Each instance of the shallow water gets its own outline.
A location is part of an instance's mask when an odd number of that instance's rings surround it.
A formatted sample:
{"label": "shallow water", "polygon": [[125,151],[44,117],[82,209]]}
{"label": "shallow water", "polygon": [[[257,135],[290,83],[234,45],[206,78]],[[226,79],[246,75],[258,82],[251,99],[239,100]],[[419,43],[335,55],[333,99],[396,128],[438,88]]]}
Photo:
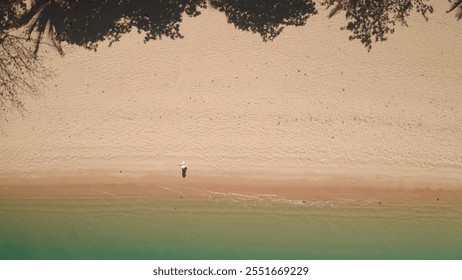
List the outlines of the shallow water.
{"label": "shallow water", "polygon": [[47,199],[0,200],[0,259],[462,259],[462,206],[437,204],[427,205],[418,204],[412,205],[340,202],[305,202],[258,198],[238,198],[231,196],[217,199],[175,200],[159,200],[136,198],[112,198],[96,199],[86,198],[58,200]]}

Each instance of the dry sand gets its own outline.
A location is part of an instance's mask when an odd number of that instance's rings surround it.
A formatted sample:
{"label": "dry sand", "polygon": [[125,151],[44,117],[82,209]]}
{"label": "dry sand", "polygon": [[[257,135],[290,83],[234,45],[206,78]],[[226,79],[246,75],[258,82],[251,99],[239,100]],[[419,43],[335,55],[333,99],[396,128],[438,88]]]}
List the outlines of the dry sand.
{"label": "dry sand", "polygon": [[[268,186],[264,192],[300,198],[325,199],[339,198],[386,199],[388,190],[401,190],[387,200],[394,200],[404,195],[403,190],[419,189],[427,201],[436,199],[435,191],[441,188],[460,194],[462,187],[462,98],[460,84],[462,57],[458,51],[462,43],[462,25],[450,14],[445,14],[448,2],[433,1],[435,12],[428,23],[416,16],[410,17],[409,28],[399,27],[387,42],[375,45],[370,54],[357,42],[348,41],[348,32],[338,30],[345,22],[342,15],[328,21],[326,12],[315,16],[303,27],[286,28],[274,42],[264,43],[258,35],[240,31],[228,24],[224,14],[209,8],[199,17],[186,19],[181,26],[184,39],[174,41],[166,39],[143,44],[143,36],[135,33],[129,34],[110,47],[101,46],[97,53],[65,45],[66,56],[61,57],[51,48],[44,47],[41,54],[55,73],[38,97],[25,99],[26,110],[23,115],[11,115],[8,122],[1,125],[0,144],[0,179],[4,188],[39,177],[56,182],[55,177],[74,176],[67,184],[88,180],[75,174],[115,174],[120,172],[142,174],[119,178],[124,184],[146,175],[156,181],[225,191],[230,190],[246,192],[243,186]],[[183,180],[177,163],[184,159],[189,165],[188,177]],[[446,195],[447,199],[460,200],[460,195]],[[259,192],[259,187],[252,187],[250,192]],[[250,182],[234,180],[243,177]]]}

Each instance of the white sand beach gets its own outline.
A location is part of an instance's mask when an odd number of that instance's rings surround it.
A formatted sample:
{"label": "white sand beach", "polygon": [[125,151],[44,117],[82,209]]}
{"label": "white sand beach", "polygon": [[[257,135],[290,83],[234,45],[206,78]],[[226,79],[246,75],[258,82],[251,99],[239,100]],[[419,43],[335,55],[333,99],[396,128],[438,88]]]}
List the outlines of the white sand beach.
{"label": "white sand beach", "polygon": [[408,21],[409,27],[399,27],[387,42],[375,44],[369,53],[358,41],[348,41],[349,32],[339,30],[346,23],[343,14],[328,20],[326,11],[310,18],[304,27],[288,27],[273,42],[263,42],[259,35],[236,29],[221,12],[208,7],[196,18],[185,18],[180,29],[185,38],[176,40],[164,39],[143,43],[143,35],[132,32],[109,47],[103,42],[96,52],[65,44],[63,58],[51,47],[43,46],[39,54],[53,74],[36,97],[24,98],[25,112],[9,114],[8,121],[1,124],[0,145],[0,177],[9,178],[15,174],[52,174],[56,172],[163,172],[181,178],[178,163],[185,159],[188,165],[188,180],[194,180],[195,174],[267,174],[270,179],[272,174],[308,174],[385,176],[429,182],[447,181],[462,188],[462,91],[460,84],[462,57],[458,51],[462,43],[461,23],[451,14],[446,14],[448,2],[432,1],[435,11],[428,22],[414,14]]}

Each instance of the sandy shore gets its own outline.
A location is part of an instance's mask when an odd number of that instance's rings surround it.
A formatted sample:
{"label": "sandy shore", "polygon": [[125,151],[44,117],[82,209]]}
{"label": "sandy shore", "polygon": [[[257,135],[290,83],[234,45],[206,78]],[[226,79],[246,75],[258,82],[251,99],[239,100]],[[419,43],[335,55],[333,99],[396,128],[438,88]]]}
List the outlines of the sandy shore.
{"label": "sandy shore", "polygon": [[[154,193],[163,187],[210,192],[275,195],[304,200],[343,200],[426,201],[461,202],[462,170],[462,95],[460,91],[462,57],[457,51],[462,44],[461,25],[447,10],[448,1],[432,1],[435,11],[428,22],[413,14],[408,21],[409,27],[397,27],[387,42],[376,44],[370,53],[358,42],[348,42],[349,32],[339,30],[346,23],[343,15],[328,19],[325,11],[309,20],[306,26],[287,28],[272,42],[263,42],[258,35],[238,30],[228,23],[225,14],[209,8],[196,18],[185,18],[180,27],[185,39],[177,40],[164,39],[143,44],[143,35],[132,31],[109,48],[103,42],[96,53],[72,46],[64,46],[65,57],[44,45],[40,55],[53,74],[36,97],[26,97],[24,114],[12,114],[0,127],[0,181],[2,197],[22,195],[62,195],[73,193],[135,195]],[[189,176],[183,181],[177,164],[183,160],[190,166]]]}

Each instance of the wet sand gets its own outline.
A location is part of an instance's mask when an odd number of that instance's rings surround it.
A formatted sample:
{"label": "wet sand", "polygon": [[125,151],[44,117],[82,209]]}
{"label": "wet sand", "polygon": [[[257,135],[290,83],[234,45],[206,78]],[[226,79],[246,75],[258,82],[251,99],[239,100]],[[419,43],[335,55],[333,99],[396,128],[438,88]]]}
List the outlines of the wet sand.
{"label": "wet sand", "polygon": [[166,199],[191,198],[200,200],[206,198],[229,194],[260,197],[269,196],[301,201],[317,201],[370,202],[383,203],[387,202],[408,203],[462,203],[462,184],[457,174],[452,173],[454,177],[441,177],[413,174],[406,171],[407,176],[343,174],[332,175],[319,173],[298,174],[256,173],[243,173],[239,174],[212,172],[199,174],[189,171],[187,178],[181,178],[181,170],[161,172],[108,171],[78,172],[57,172],[52,175],[38,172],[32,173],[12,173],[0,175],[0,200],[15,199],[40,198],[75,198],[84,197],[91,198],[112,197],[138,197],[156,199]]}

